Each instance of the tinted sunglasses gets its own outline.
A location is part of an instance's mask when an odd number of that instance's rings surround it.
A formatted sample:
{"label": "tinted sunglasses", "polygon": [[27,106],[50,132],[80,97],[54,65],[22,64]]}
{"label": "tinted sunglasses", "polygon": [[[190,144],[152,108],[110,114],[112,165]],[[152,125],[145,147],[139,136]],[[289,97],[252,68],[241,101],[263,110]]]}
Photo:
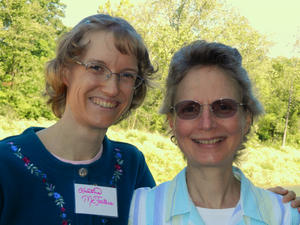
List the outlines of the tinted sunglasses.
{"label": "tinted sunglasses", "polygon": [[201,104],[195,101],[189,100],[187,100],[179,102],[173,107],[170,109],[174,110],[179,118],[185,120],[191,120],[196,118],[201,115],[204,105],[208,105],[210,110],[216,117],[221,118],[228,118],[234,116],[237,111],[239,106],[243,106],[246,104],[236,102],[235,100],[231,99],[220,99],[215,101],[210,104]]}

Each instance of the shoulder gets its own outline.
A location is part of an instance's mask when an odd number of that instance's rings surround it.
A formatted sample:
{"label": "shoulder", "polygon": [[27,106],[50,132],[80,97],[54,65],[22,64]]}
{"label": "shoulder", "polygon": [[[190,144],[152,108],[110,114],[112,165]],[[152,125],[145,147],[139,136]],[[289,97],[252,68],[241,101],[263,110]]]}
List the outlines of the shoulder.
{"label": "shoulder", "polygon": [[133,150],[137,150],[136,146],[133,145],[129,143],[118,141],[113,140],[109,138],[106,136],[104,140],[104,142],[108,145],[112,146],[113,147],[117,147],[125,149]]}
{"label": "shoulder", "polygon": [[170,186],[172,181],[167,181],[165,182],[164,182],[152,188],[145,187],[136,189],[135,191],[135,195],[147,196],[148,195],[155,195],[157,193],[163,193],[170,188]]}
{"label": "shoulder", "polygon": [[[257,217],[259,217],[268,224],[284,224],[299,225],[300,219],[300,214],[296,211],[298,210],[291,207],[290,203],[283,203],[282,200],[283,196],[272,192],[268,190],[258,187],[251,183],[249,179],[247,179],[241,171],[235,169],[234,171],[235,175],[239,175],[241,179],[242,187],[242,202],[244,210],[247,214],[248,210],[253,211],[255,206],[255,212],[257,209],[257,215],[261,215]],[[296,222],[292,221],[298,221]]]}
{"label": "shoulder", "polygon": [[0,183],[3,187],[4,183],[9,183],[13,181],[8,182],[9,179],[15,179],[16,176],[19,179],[23,179],[24,165],[28,159],[26,154],[23,153],[25,152],[27,153],[33,149],[32,144],[29,148],[27,143],[32,142],[33,138],[30,136],[34,136],[34,128],[30,128],[26,130],[21,134],[17,135],[8,137],[0,141]]}
{"label": "shoulder", "polygon": [[153,209],[157,206],[157,202],[159,199],[160,205],[164,205],[164,200],[168,192],[170,185],[171,181],[167,181],[167,182],[162,183],[159,185],[152,188],[146,187],[139,188],[135,190],[133,196],[131,204],[131,212],[136,215],[136,211],[137,209],[141,213],[143,209],[145,210],[149,210]]}
{"label": "shoulder", "polygon": [[156,207],[156,204],[155,199],[159,198],[160,204],[162,204],[163,200],[165,197],[170,191],[171,181],[167,181],[167,182],[162,183],[152,188],[146,187],[139,188],[134,191],[134,194],[132,200],[132,204],[139,208],[145,206],[146,204],[148,208],[152,207]]}
{"label": "shoulder", "polygon": [[129,143],[128,143],[117,141],[112,140],[107,137],[105,137],[104,142],[104,148],[119,150],[124,154],[129,157],[136,159],[140,159],[144,160],[144,157],[142,152],[135,146]]}
{"label": "shoulder", "polygon": [[129,217],[129,224],[135,224],[136,221],[138,221],[138,224],[157,224],[158,221],[162,221],[169,217],[171,212],[172,207],[174,204],[174,190],[172,187],[174,180],[170,181],[167,181],[153,188],[139,188],[135,190],[131,203]]}
{"label": "shoulder", "polygon": [[29,129],[26,129],[23,133],[16,135],[7,137],[1,140],[0,141],[0,154],[5,154],[7,149],[11,149],[11,146],[17,144],[22,144],[26,138],[27,135],[29,131]]}
{"label": "shoulder", "polygon": [[271,217],[278,218],[278,221],[281,221],[281,224],[299,225],[300,223],[300,214],[299,214],[297,209],[291,207],[291,202],[285,203],[284,204],[282,200],[283,196],[279,194],[277,194],[268,190],[256,187],[257,191],[260,193],[259,195],[261,198],[259,203],[264,205],[264,210],[263,212],[267,214],[266,212],[271,208],[272,208],[273,216]]}
{"label": "shoulder", "polygon": [[277,203],[274,205],[279,205],[277,204],[281,202],[282,196],[274,193],[268,190],[255,186],[244,174],[239,168],[233,167],[233,171],[235,176],[240,180],[241,184],[242,200],[245,202],[251,202],[251,204],[267,205],[271,206],[272,204]]}
{"label": "shoulder", "polygon": [[155,186],[155,182],[151,173],[148,167],[144,156],[142,152],[135,147],[135,146],[128,143],[113,141],[105,137],[103,144],[104,150],[108,152],[116,158],[120,164],[124,173],[123,179],[124,185],[128,185],[130,183],[134,184],[134,188],[145,187],[151,187]]}
{"label": "shoulder", "polygon": [[[6,164],[10,162],[10,159],[15,159],[15,155],[11,153],[16,153],[22,149],[22,150],[27,149],[31,150],[30,149],[34,148],[33,143],[36,137],[35,133],[37,130],[44,129],[42,128],[32,127],[27,129],[22,133],[18,135],[7,137],[0,141],[0,160],[2,165]],[[29,146],[30,148],[27,147]]]}
{"label": "shoulder", "polygon": [[40,130],[45,128],[39,127],[29,127],[20,134],[7,137],[1,140],[0,139],[0,143],[1,147],[9,142],[13,142],[20,143],[20,144],[26,141],[30,141],[30,140],[34,135],[35,137],[35,132],[39,131]]}

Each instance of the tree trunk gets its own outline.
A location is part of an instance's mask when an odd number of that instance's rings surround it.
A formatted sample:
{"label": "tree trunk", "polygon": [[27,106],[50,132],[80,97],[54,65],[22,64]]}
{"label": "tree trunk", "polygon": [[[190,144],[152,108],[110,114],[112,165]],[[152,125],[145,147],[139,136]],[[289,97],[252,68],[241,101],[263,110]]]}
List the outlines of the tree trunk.
{"label": "tree trunk", "polygon": [[133,122],[131,128],[132,129],[136,128],[135,127],[137,115],[137,111],[136,109],[133,117]]}
{"label": "tree trunk", "polygon": [[289,98],[287,111],[285,121],[285,125],[283,137],[282,142],[282,147],[285,146],[287,133],[288,127],[288,123],[290,111],[292,97],[293,91],[293,81],[292,79],[289,93]]}

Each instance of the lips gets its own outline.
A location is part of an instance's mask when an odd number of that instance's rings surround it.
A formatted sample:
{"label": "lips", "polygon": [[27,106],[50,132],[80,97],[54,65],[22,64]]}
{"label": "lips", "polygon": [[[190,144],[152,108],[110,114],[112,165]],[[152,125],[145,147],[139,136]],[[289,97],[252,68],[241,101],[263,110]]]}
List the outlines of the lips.
{"label": "lips", "polygon": [[220,142],[224,140],[224,138],[214,138],[212,139],[192,139],[193,141],[194,142],[198,144],[215,144]]}
{"label": "lips", "polygon": [[96,97],[91,97],[90,99],[93,104],[101,106],[101,107],[111,109],[116,107],[120,104],[116,101],[111,101],[103,100],[102,98]]}

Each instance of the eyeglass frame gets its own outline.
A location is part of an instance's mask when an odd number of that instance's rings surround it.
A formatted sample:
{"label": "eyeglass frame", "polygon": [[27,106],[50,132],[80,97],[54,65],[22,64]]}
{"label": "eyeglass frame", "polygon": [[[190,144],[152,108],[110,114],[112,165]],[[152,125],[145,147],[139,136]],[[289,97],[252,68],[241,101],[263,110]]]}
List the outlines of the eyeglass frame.
{"label": "eyeglass frame", "polygon": [[[175,113],[180,119],[185,120],[193,120],[198,118],[202,115],[204,106],[209,106],[209,110],[215,117],[220,118],[230,118],[234,116],[237,113],[238,109],[235,111],[234,112],[232,115],[223,117],[222,116],[218,116],[213,110],[212,105],[213,104],[218,101],[227,100],[233,101],[234,102],[236,106],[242,106],[245,108],[247,104],[243,103],[241,103],[233,99],[227,98],[221,98],[216,100],[211,103],[207,104],[201,104],[200,102],[193,100],[185,100],[178,102],[172,106],[170,108],[170,112],[175,112]],[[177,105],[183,102],[187,102],[196,103],[201,106],[198,114],[196,117],[188,119],[181,118],[177,113],[176,106]]]}
{"label": "eyeglass frame", "polygon": [[[104,74],[106,79],[107,80],[112,77],[113,74],[117,75],[118,79],[118,81],[120,81],[120,77],[126,72],[116,73],[111,71],[105,64],[101,63],[96,63],[98,64],[96,65],[100,65],[104,68],[109,72],[108,74]],[[130,73],[128,73],[135,76],[135,82],[133,86],[131,87],[134,89],[136,89],[145,81],[143,77],[139,76],[138,74]],[[88,71],[89,67],[88,67],[89,65],[94,63],[96,64],[95,62],[89,62],[85,63],[81,61],[77,60],[73,60],[73,62],[77,64],[85,67],[86,71]],[[139,81],[138,85],[136,85],[136,82],[138,79]]]}

